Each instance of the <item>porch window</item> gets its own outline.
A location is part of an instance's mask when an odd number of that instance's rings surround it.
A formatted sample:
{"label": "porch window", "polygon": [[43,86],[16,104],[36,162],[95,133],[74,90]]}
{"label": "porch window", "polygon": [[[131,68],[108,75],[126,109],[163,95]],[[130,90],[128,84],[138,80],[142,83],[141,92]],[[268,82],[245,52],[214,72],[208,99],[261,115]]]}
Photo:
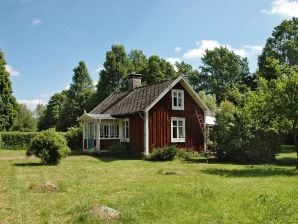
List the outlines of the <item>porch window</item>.
{"label": "porch window", "polygon": [[185,118],[176,117],[172,117],[171,120],[171,142],[185,142]]}
{"label": "porch window", "polygon": [[122,123],[122,141],[129,141],[129,120],[127,119],[128,120],[124,120]]}
{"label": "porch window", "polygon": [[115,122],[111,123],[101,123],[100,128],[100,138],[105,139],[118,139],[119,137],[119,124]]}
{"label": "porch window", "polygon": [[175,110],[184,110],[184,92],[183,90],[173,89],[172,92],[172,109]]}

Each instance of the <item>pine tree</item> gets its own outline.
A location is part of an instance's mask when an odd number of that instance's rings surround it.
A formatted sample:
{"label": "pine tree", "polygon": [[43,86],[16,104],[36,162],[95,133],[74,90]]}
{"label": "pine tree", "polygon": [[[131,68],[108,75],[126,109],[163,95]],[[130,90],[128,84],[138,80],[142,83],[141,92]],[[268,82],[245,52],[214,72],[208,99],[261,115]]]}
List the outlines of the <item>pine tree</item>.
{"label": "pine tree", "polygon": [[127,76],[133,72],[133,66],[127,55],[127,54],[123,45],[112,45],[111,51],[106,52],[106,59],[104,63],[104,68],[100,72],[100,78],[97,87],[97,92],[98,102],[100,102],[112,93],[119,90],[126,89],[127,85]]}
{"label": "pine tree", "polygon": [[94,93],[93,83],[86,66],[84,62],[80,61],[78,66],[73,69],[74,74],[72,78],[73,82],[70,87],[66,94],[67,98],[66,104],[61,112],[58,123],[57,129],[63,131],[70,127],[78,125],[77,118],[85,112],[83,111],[88,109],[89,101]]}
{"label": "pine tree", "polygon": [[7,72],[5,67],[6,63],[3,52],[0,49],[0,131],[5,131],[9,130],[12,126],[17,113],[17,103],[15,97],[11,94],[13,93],[12,89],[12,85],[10,80],[9,77],[9,73]]}

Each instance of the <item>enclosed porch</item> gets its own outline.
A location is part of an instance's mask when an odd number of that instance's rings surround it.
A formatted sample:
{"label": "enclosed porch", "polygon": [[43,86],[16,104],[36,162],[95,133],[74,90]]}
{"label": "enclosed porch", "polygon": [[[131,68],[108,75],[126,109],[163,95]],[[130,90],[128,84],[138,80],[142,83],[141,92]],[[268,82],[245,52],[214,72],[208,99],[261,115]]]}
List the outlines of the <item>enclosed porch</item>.
{"label": "enclosed porch", "polygon": [[129,142],[129,118],[115,118],[108,114],[92,114],[84,113],[79,119],[83,127],[83,151],[95,151],[106,150],[112,145],[116,143],[125,142]]}

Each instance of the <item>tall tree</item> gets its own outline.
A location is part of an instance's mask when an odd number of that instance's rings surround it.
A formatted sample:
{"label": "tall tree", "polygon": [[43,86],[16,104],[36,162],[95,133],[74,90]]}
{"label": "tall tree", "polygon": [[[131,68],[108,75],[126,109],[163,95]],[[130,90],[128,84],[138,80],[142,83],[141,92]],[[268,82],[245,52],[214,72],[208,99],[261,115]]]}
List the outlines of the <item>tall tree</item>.
{"label": "tall tree", "polygon": [[276,72],[277,64],[283,64],[287,66],[293,66],[298,65],[298,17],[294,17],[289,20],[284,20],[281,24],[274,28],[274,31],[272,32],[272,36],[267,39],[265,46],[262,53],[259,57],[258,62],[259,68],[259,72],[261,76],[267,79],[276,79],[280,73]]}
{"label": "tall tree", "polygon": [[106,58],[104,63],[104,67],[99,74],[100,78],[98,83],[97,88],[98,101],[101,101],[109,95],[114,92],[123,89],[127,87],[127,75],[133,72],[133,67],[128,57],[123,45],[112,45],[111,50],[106,53]]}
{"label": "tall tree", "polygon": [[177,76],[177,74],[174,68],[170,63],[156,55],[152,55],[154,56],[149,57],[148,63],[148,67],[145,73],[144,72],[143,81],[147,84],[151,84],[160,82]]}
{"label": "tall tree", "polygon": [[62,130],[63,131],[70,127],[78,125],[77,118],[83,114],[85,110],[89,109],[88,107],[90,99],[94,93],[94,90],[92,80],[89,74],[86,66],[84,62],[80,61],[78,66],[73,69],[74,74],[72,80],[73,81],[68,91],[66,92],[67,100],[61,112],[59,119],[59,125],[57,126],[58,130]]}
{"label": "tall tree", "polygon": [[24,132],[29,131],[36,131],[37,123],[36,117],[35,119],[33,115],[33,112],[28,109],[26,105],[22,104],[21,103],[18,107],[18,112],[11,130],[16,131],[20,131]]}
{"label": "tall tree", "polygon": [[132,64],[132,68],[133,72],[134,72],[138,74],[144,74],[145,72],[148,67],[148,60],[146,56],[147,55],[144,55],[143,51],[139,50],[133,50],[129,53],[128,57]]}
{"label": "tall tree", "polygon": [[60,93],[57,93],[52,96],[49,101],[46,107],[46,109],[44,113],[40,118],[38,122],[38,130],[45,130],[51,128],[55,128],[58,126],[60,127],[64,125],[60,125],[57,123],[61,120],[60,118],[63,108],[67,101],[67,90],[65,90]]}
{"label": "tall tree", "polygon": [[194,84],[199,87],[198,90],[205,90],[207,94],[216,94],[217,103],[219,103],[225,99],[229,90],[234,88],[238,88],[242,91],[246,90],[247,86],[246,87],[247,80],[250,76],[247,58],[241,58],[241,57],[225,47],[220,47],[213,50],[207,50],[205,54],[202,59],[203,64],[200,68],[201,70],[198,81],[202,81],[202,83]]}
{"label": "tall tree", "polygon": [[17,103],[15,98],[12,93],[13,93],[10,79],[9,78],[9,74],[6,70],[6,66],[5,68],[6,63],[3,52],[2,52],[0,48],[0,131],[5,131],[12,127],[15,118],[17,114]]}

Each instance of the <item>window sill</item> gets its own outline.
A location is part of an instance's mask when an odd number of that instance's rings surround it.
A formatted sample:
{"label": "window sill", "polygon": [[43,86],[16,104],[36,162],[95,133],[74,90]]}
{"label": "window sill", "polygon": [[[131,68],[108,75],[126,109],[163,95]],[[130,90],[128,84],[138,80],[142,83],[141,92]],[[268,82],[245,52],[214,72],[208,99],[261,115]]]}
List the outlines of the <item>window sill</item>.
{"label": "window sill", "polygon": [[185,143],[185,139],[171,139],[171,142],[176,143]]}
{"label": "window sill", "polygon": [[172,110],[184,110],[184,107],[172,107]]}

